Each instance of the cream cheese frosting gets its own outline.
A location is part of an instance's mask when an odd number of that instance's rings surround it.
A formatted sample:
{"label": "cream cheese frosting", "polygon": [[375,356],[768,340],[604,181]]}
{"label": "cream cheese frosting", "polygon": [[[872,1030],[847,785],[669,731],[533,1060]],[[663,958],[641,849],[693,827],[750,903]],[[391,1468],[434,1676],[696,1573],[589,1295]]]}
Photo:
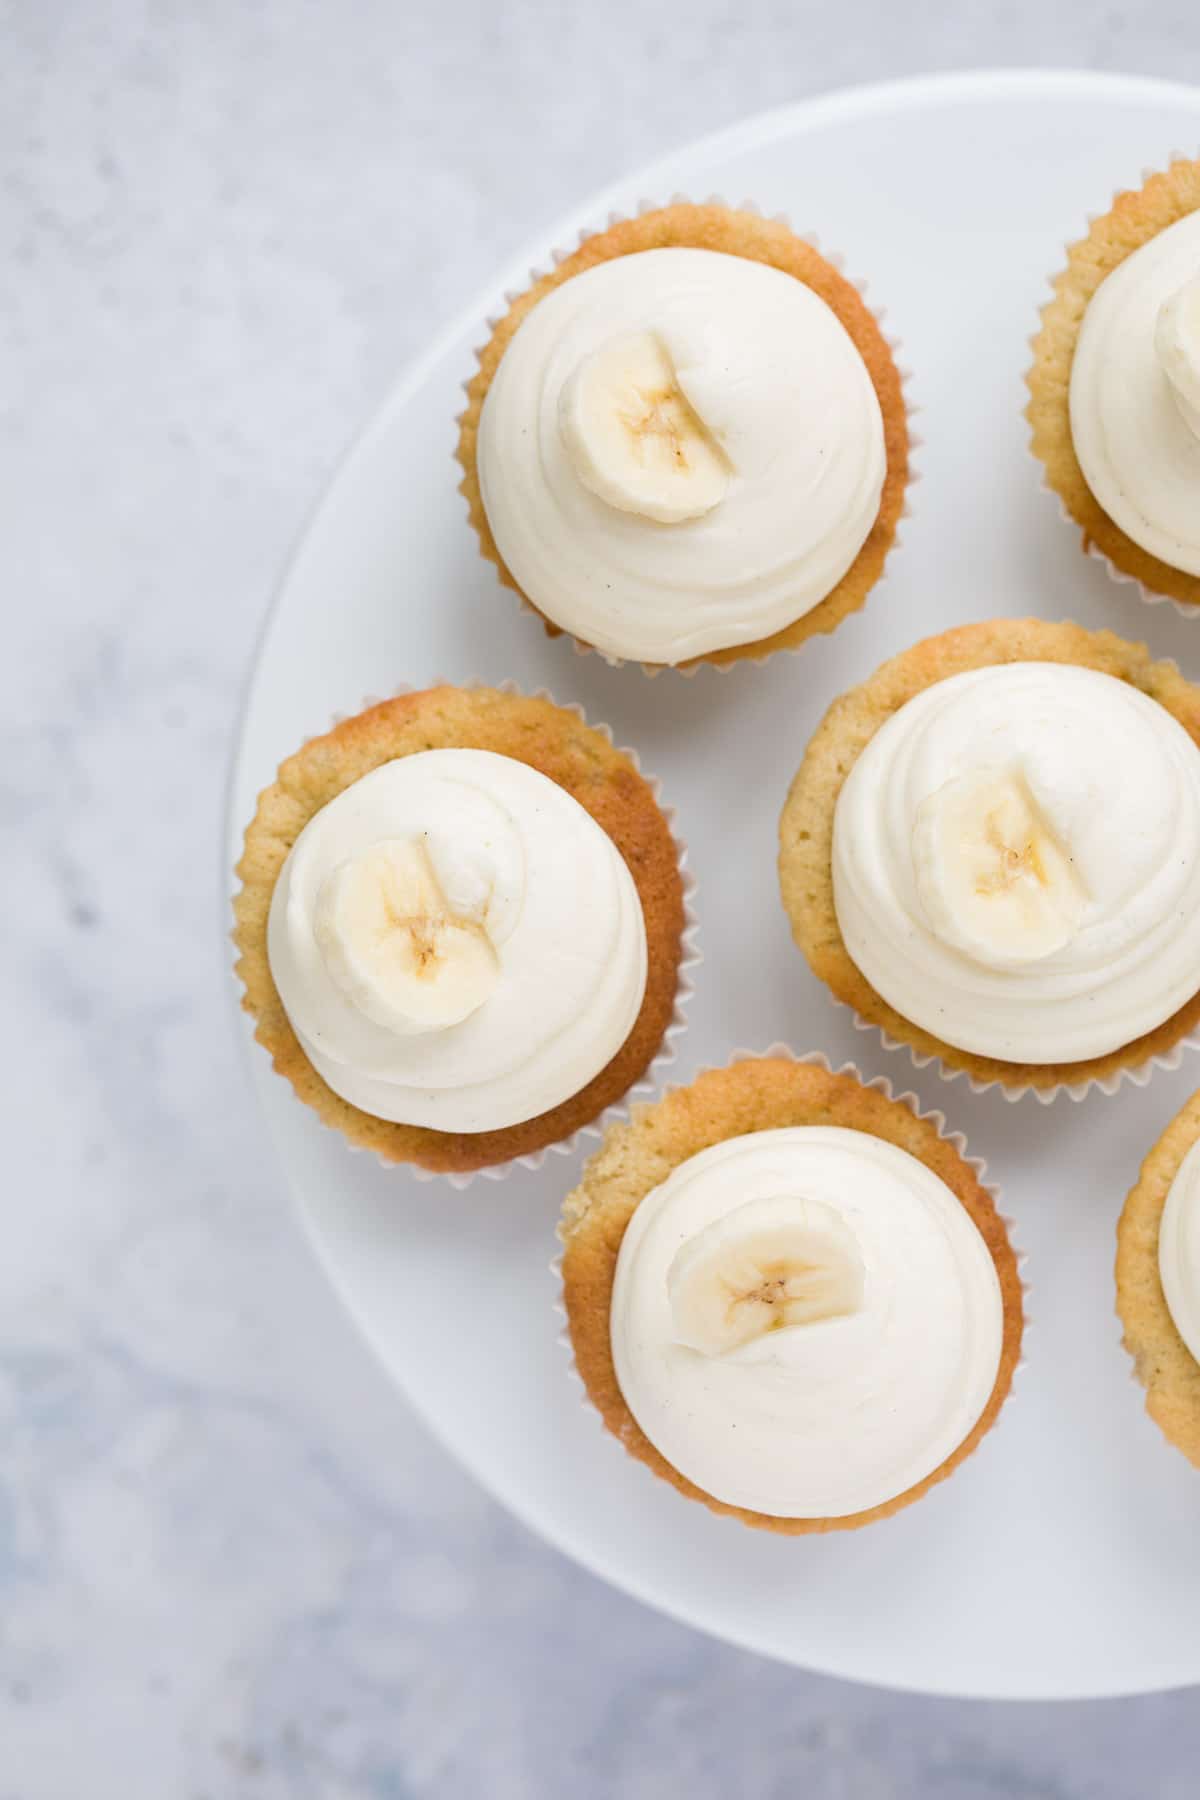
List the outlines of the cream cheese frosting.
{"label": "cream cheese frosting", "polygon": [[1159,1236],[1159,1268],[1165,1299],[1174,1324],[1191,1355],[1200,1363],[1200,1143],[1196,1143],[1187,1153],[1170,1186],[1160,1223]]}
{"label": "cream cheese frosting", "polygon": [[[611,1308],[611,1343],[620,1390],[640,1428],[676,1470],[719,1501],[775,1517],[841,1518],[893,1500],[930,1475],[960,1446],[981,1416],[994,1386],[1003,1348],[1003,1304],[996,1269],[983,1238],[956,1196],[925,1164],[880,1138],[837,1127],[792,1127],[730,1138],[685,1161],[641,1201],[625,1232],[618,1257]],[[772,1241],[808,1285],[810,1304],[797,1320],[747,1336],[748,1326],[732,1328],[733,1348],[695,1348],[695,1283],[702,1276],[727,1300],[745,1289],[747,1256],[771,1275],[768,1246]]]}
{"label": "cream cheese frosting", "polygon": [[1078,336],[1070,377],[1070,421],[1075,452],[1089,488],[1106,513],[1138,545],[1175,569],[1200,576],[1200,211],[1175,222],[1127,257],[1103,282],[1089,302]]}
{"label": "cream cheese frosting", "polygon": [[381,1119],[455,1133],[502,1129],[544,1113],[581,1090],[616,1054],[635,1023],[645,991],[648,964],[645,923],[635,883],[615,844],[577,801],[552,780],[515,759],[476,749],[438,749],[393,759],[351,785],[310,819],[291,850],[273,892],[267,938],[272,977],[304,1052],[327,1084],[348,1102]]}
{"label": "cream cheese frosting", "polygon": [[877,992],[904,1017],[960,1049],[1012,1062],[1046,1064],[1097,1057],[1130,1043],[1169,1019],[1200,987],[1200,751],[1172,714],[1131,685],[1082,666],[1032,662],[975,669],[934,684],[906,703],[877,731],[853,766],[838,798],[833,831],[833,886],[838,922],[848,953]]}
{"label": "cream cheese frosting", "polygon": [[552,621],[608,655],[668,664],[770,635],[805,614],[830,593],[855,560],[878,514],[887,463],[880,405],[863,359],[835,313],[804,283],[760,262],[708,250],[667,248],[620,256],[572,277],[533,306],[504,352],[483,405],[476,451],[483,506],[503,560],[525,594]]}

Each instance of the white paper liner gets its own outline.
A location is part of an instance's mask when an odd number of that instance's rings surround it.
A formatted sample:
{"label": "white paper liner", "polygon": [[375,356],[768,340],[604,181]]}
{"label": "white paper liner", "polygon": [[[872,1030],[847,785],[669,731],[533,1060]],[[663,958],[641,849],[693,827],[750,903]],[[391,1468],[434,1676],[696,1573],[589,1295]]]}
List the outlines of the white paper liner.
{"label": "white paper liner", "polygon": [[[709,658],[718,653],[706,653],[684,665],[637,662],[608,653],[575,637],[565,626],[558,628],[579,656],[595,655],[611,667],[637,666],[650,679],[668,671],[689,679],[706,666],[723,675],[740,666],[760,667],[777,654],[800,655],[808,641],[716,663]],[[880,575],[864,601],[886,580],[891,560],[901,548],[903,522],[912,516],[911,489],[922,479],[915,457],[923,442],[912,430],[912,421],[920,409],[910,402],[907,391],[912,378],[911,371],[898,362],[899,340],[886,333],[882,333],[898,372],[908,428],[908,458],[904,499],[897,527]],[[574,246],[552,249],[549,259],[556,268],[592,237],[638,216],[670,206],[694,204],[688,195],[675,193],[665,202],[642,199],[633,215],[611,211],[601,227],[581,229]],[[770,214],[771,222],[782,224],[800,240],[815,250],[866,299],[867,282],[847,275],[843,257],[821,249],[817,235],[795,232],[786,214]],[[762,217],[762,208],[748,200],[731,209],[721,196],[709,196],[702,204]],[[530,270],[527,289],[504,291],[503,298],[508,308],[550,272],[536,267]],[[523,614],[544,631],[546,620],[519,589],[514,595]],[[494,333],[506,314],[498,313],[484,318],[490,333]],[[886,309],[870,308],[876,324],[882,327]],[[487,346],[483,343],[474,354],[479,362]],[[469,393],[471,384],[469,380],[461,385]],[[808,611],[816,611],[817,601]]]}
{"label": "white paper liner", "polygon": [[[1147,605],[1168,605],[1182,618],[1193,620],[1200,618],[1200,605],[1180,601],[1173,596],[1148,588],[1139,579],[1116,565],[1099,545],[1086,535],[1049,477],[1049,472],[1034,450],[1031,437],[1026,446],[1027,454],[1040,470],[1040,487],[1053,498],[1062,520],[1082,542],[1083,554],[1102,566],[1113,585],[1133,588],[1137,598]],[[1112,202],[1107,210],[1087,213],[1083,236],[1064,243],[1063,270],[1069,265],[1070,251],[1079,243],[1083,242],[1095,221],[1111,213],[1124,189],[1114,190]],[[1166,160],[1163,168],[1142,169],[1141,175],[1142,188],[1153,177],[1177,162],[1196,160],[1195,155],[1175,150]],[[1027,341],[1032,354],[1041,332],[1041,315],[1039,310],[1039,327]],[[1053,277],[1047,277],[1047,284],[1054,295]],[[1031,362],[1026,379],[1026,387],[1035,364]]]}
{"label": "white paper liner", "polygon": [[[691,1082],[668,1085],[654,1098],[663,1100],[669,1093],[691,1085],[703,1075],[742,1062],[781,1059],[818,1068],[832,1075],[852,1078],[863,1088],[880,1093],[889,1101],[905,1106],[919,1119],[933,1125],[939,1136],[957,1152],[992,1200],[1016,1260],[1022,1308],[1022,1330],[1021,1345],[1008,1390],[991,1427],[971,1454],[977,1454],[1011,1408],[1014,1387],[1027,1365],[1026,1343],[1032,1326],[1027,1304],[1031,1286],[1023,1276],[1028,1257],[1014,1242],[1014,1219],[1000,1209],[1000,1189],[988,1180],[985,1159],[970,1154],[964,1133],[948,1129],[946,1117],[939,1109],[924,1109],[915,1093],[909,1090],[898,1095],[886,1076],[866,1077],[853,1062],[835,1069],[822,1052],[795,1053],[788,1045],[778,1042],[761,1051],[735,1049],[726,1065],[709,1065],[698,1071]],[[600,1418],[576,1364],[562,1291],[562,1249],[549,1264],[557,1289],[553,1308],[561,1323],[555,1340],[567,1358],[568,1376],[577,1386],[579,1401],[599,1422]],[[645,1473],[658,1480],[648,1468]]]}
{"label": "white paper liner", "polygon": [[1040,474],[1040,485],[1054,501],[1061,519],[1080,541],[1084,556],[1101,566],[1110,581],[1116,586],[1132,588],[1138,601],[1153,606],[1168,605],[1182,618],[1194,621],[1200,617],[1200,604],[1180,601],[1173,596],[1150,589],[1136,577],[1116,565],[1099,545],[1086,534],[1051,481],[1046,468],[1030,444],[1025,447],[1030,460],[1037,464]]}
{"label": "white paper liner", "polygon": [[[600,1139],[608,1125],[626,1116],[631,1103],[651,1097],[677,1053],[677,1042],[686,1027],[685,1010],[694,992],[693,973],[703,959],[698,946],[699,922],[694,903],[697,882],[687,865],[688,849],[676,828],[676,809],[662,805],[660,779],[643,771],[637,750],[616,746],[647,783],[675,841],[681,878],[684,920],[674,1008],[658,1051],[639,1080],[595,1119],[568,1136],[534,1152],[471,1171],[437,1171],[387,1157],[347,1138],[336,1126],[317,1115],[321,1123],[341,1137],[350,1151],[372,1157],[391,1173],[403,1172],[420,1182],[442,1182],[460,1191],[477,1179],[501,1181],[520,1169],[532,1172],[541,1168],[549,1155],[572,1155],[585,1139]],[[419,686],[409,683],[397,685],[389,699],[443,685],[468,689],[490,688],[505,694],[544,700],[574,717],[612,745],[615,741],[610,726],[590,723],[578,702],[559,703],[544,687],[528,693],[510,678],[496,683],[474,678],[457,682],[435,677]],[[383,702],[382,695],[364,698],[359,713]],[[335,727],[358,714],[334,713],[330,724]],[[303,742],[312,742],[315,733]]]}
{"label": "white paper liner", "polygon": [[1105,1077],[1094,1076],[1073,1082],[1061,1082],[1049,1087],[1037,1087],[1033,1083],[1007,1084],[998,1076],[987,1081],[962,1068],[951,1067],[936,1053],[919,1051],[905,1040],[895,1038],[882,1027],[852,1011],[853,1024],[857,1030],[876,1034],[887,1051],[906,1051],[918,1070],[933,1066],[941,1078],[948,1083],[962,1078],[973,1093],[981,1094],[997,1088],[1007,1101],[1016,1102],[1031,1092],[1040,1104],[1047,1105],[1063,1094],[1075,1101],[1083,1100],[1092,1090],[1111,1096],[1125,1083],[1144,1088],[1157,1071],[1169,1071],[1180,1068],[1185,1051],[1200,1049],[1200,1031],[1186,1034],[1167,1050],[1157,1053],[1140,1064],[1124,1067]]}

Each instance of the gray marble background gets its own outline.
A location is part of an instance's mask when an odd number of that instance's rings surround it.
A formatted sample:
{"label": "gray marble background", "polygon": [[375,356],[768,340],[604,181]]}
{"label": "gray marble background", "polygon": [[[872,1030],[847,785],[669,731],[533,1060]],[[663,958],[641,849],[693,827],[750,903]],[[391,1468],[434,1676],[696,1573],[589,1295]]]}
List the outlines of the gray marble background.
{"label": "gray marble background", "polygon": [[535,1542],[468,1482],[407,1415],[310,1266],[245,1088],[216,931],[222,778],[239,691],[268,596],[306,507],[384,385],[518,244],[593,188],[704,129],[832,85],[929,68],[1028,62],[1200,77],[1196,0],[1117,5],[1088,0],[735,0],[392,4],[297,0],[0,0],[0,502],[4,1005],[5,1235],[0,1260],[0,1800],[367,1800],[752,1794],[814,1800],[1136,1800],[1196,1795],[1200,1712],[1194,1693],[1098,1706],[984,1706],[912,1700],[801,1675],[712,1644],[610,1592]]}

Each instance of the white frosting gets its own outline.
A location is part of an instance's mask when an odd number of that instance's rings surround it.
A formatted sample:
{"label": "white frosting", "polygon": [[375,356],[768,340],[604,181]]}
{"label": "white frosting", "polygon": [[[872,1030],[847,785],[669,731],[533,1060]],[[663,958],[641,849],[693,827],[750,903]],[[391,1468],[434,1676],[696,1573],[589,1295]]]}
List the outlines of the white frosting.
{"label": "white frosting", "polygon": [[[1086,1059],[1121,1047],[1165,1021],[1200,988],[1200,751],[1168,710],[1116,678],[1074,665],[1021,663],[970,671],[933,685],[904,705],[870,740],[846,780],[836,806],[833,840],[833,881],[838,921],[848,952],[873,987],[904,1017],[959,1048],[1009,1061],[1039,1064]],[[967,949],[939,933],[922,903],[914,861],[914,835],[921,804],[950,781],[976,769],[1009,769],[1022,779],[1085,891],[1081,914],[1058,949],[1022,962]]]}
{"label": "white frosting", "polygon": [[[479,1132],[514,1125],[551,1109],[582,1089],[618,1051],[635,1023],[647,984],[646,928],[635,884],[614,842],[567,791],[532,768],[507,757],[475,749],[443,749],[413,754],[384,764],[345,790],[308,821],[287,858],[273,893],[268,940],[272,976],[304,1051],[329,1087],[360,1109],[382,1119],[454,1132]],[[389,1030],[355,1005],[330,971],[313,929],[321,891],[334,870],[383,840],[422,840],[444,892],[462,906],[481,909],[500,970],[488,997],[463,1022],[436,1030]]]}
{"label": "white frosting", "polygon": [[1171,225],[1125,259],[1102,283],[1088,305],[1078,337],[1070,379],[1070,413],[1073,444],[1087,484],[1103,509],[1135,543],[1176,569],[1200,576],[1200,293],[1194,285],[1200,276],[1200,210]]}
{"label": "white frosting", "polygon": [[1170,1187],[1160,1223],[1159,1238],[1159,1269],[1166,1302],[1175,1326],[1192,1356],[1200,1363],[1200,1142],[1193,1145],[1181,1164]]}
{"label": "white frosting", "polygon": [[[541,299],[521,324],[500,362],[483,407],[478,440],[478,475],[487,516],[504,561],[527,596],[554,622],[609,655],[667,664],[770,635],[806,613],[827,596],[854,561],[877,515],[887,466],[882,417],[870,376],[850,337],[832,310],[799,280],[747,258],[674,247],[618,257],[573,277]],[[652,331],[667,351],[679,386],[732,467],[726,492],[702,515],[667,525],[607,503],[578,478],[559,424],[562,392],[584,360],[622,334]]]}
{"label": "white frosting", "polygon": [[[780,1517],[841,1517],[879,1505],[905,1492],[939,1467],[968,1436],[991,1396],[1003,1346],[1003,1305],[994,1262],[976,1226],[949,1188],[924,1164],[882,1139],[834,1127],[797,1127],[758,1133],[722,1142],[685,1162],[639,1204],[621,1241],[612,1300],[611,1339],[619,1388],[640,1427],[672,1466],[710,1495],[729,1504]],[[865,1269],[861,1306],[850,1314],[777,1330],[718,1357],[679,1344],[668,1297],[667,1272],[684,1243],[749,1201],[781,1197],[831,1208],[854,1237]]]}

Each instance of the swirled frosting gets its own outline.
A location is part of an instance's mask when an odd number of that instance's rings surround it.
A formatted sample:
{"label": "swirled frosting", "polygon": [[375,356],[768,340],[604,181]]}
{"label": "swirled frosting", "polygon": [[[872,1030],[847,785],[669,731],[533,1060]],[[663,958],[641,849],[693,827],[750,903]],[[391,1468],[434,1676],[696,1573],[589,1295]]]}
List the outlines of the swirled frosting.
{"label": "swirled frosting", "polygon": [[[308,1058],[332,1090],[365,1112],[389,1121],[466,1133],[505,1128],[544,1113],[579,1091],[605,1066],[627,1038],[640,1010],[648,974],[645,923],[636,886],[615,844],[575,799],[550,779],[515,759],[477,749],[439,749],[397,758],[359,779],[319,811],[300,833],[275,884],[267,936],[271,971],[285,1009]],[[412,1003],[413,958],[399,966],[395,954],[404,908],[395,883],[416,880],[418,901],[430,890],[454,928],[435,945],[450,999],[436,1009],[458,1022],[430,1026],[431,1006]]]}
{"label": "swirled frosting", "polygon": [[[621,1243],[612,1298],[611,1341],[620,1391],[641,1429],[674,1468],[710,1495],[728,1504],[779,1517],[843,1517],[895,1499],[941,1466],[968,1436],[987,1404],[998,1374],[1003,1338],[1003,1304],[994,1262],[972,1219],[948,1187],[922,1162],[878,1137],[836,1127],[793,1127],[724,1140],[680,1165],[638,1205]],[[765,1202],[778,1232],[790,1208],[801,1231],[828,1214],[837,1222],[833,1248],[843,1258],[852,1244],[861,1273],[836,1315],[767,1331],[721,1354],[706,1354],[683,1341],[671,1296],[672,1272],[688,1248],[720,1226],[728,1239],[751,1208],[762,1214]],[[737,1246],[730,1244],[729,1278],[738,1279]]]}
{"label": "swirled frosting", "polygon": [[[814,608],[832,590],[854,561],[877,517],[886,469],[883,422],[874,387],[856,347],[834,312],[802,282],[764,264],[712,251],[673,247],[621,256],[572,277],[536,303],[506,348],[482,408],[476,462],[485,510],[502,558],[524,592],[549,619],[608,655],[668,664],[770,635]],[[582,430],[601,430],[580,388],[610,384],[614,418],[623,415],[616,384],[623,359],[644,396],[657,360],[702,454],[688,474],[699,516],[680,517],[678,507],[647,516],[632,461],[616,482],[605,480],[579,441]],[[611,443],[598,445],[611,475],[626,451]]]}
{"label": "swirled frosting", "polygon": [[1138,545],[1175,569],[1200,576],[1200,211],[1169,226],[1126,258],[1102,283],[1087,306],[1076,346],[1070,380],[1070,417],[1073,445],[1087,484],[1106,513]]}
{"label": "swirled frosting", "polygon": [[[878,993],[906,1018],[960,1049],[1013,1062],[1043,1064],[1092,1058],[1126,1045],[1168,1018],[1200,988],[1200,751],[1170,712],[1129,684],[1087,668],[1053,663],[1020,663],[973,670],[931,685],[899,709],[873,736],[851,770],[837,802],[832,839],[836,916],[849,954]],[[1030,910],[1013,914],[1001,887],[1011,873]],[[1015,835],[1002,811],[988,812],[994,793],[1015,795]],[[993,929],[986,914],[997,896],[1005,902]]]}
{"label": "swirled frosting", "polygon": [[1160,1223],[1159,1236],[1159,1268],[1165,1298],[1174,1324],[1192,1356],[1200,1363],[1200,1142],[1187,1152],[1170,1186]]}

